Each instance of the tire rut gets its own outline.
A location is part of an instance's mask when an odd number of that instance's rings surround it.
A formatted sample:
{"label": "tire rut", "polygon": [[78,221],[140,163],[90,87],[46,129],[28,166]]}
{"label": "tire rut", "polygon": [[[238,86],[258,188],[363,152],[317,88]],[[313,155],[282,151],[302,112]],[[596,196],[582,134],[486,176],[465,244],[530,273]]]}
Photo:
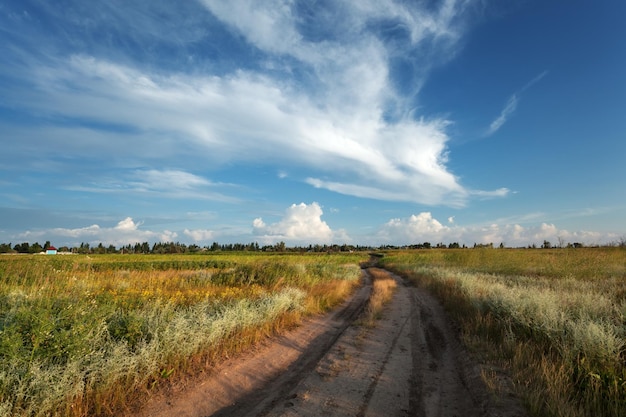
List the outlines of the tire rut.
{"label": "tire rut", "polygon": [[216,417],[254,416],[258,417],[265,416],[278,405],[282,404],[290,397],[289,393],[302,378],[302,376],[314,370],[322,358],[361,314],[365,308],[371,292],[371,280],[368,274],[364,272],[364,286],[359,289],[351,302],[346,306],[335,313],[333,320],[335,324],[331,330],[319,335],[291,366],[285,371],[271,380],[267,381],[266,385],[261,389],[237,400],[233,405],[222,409],[211,415]]}
{"label": "tire rut", "polygon": [[363,285],[343,306],[327,316],[319,317],[288,334],[277,338],[247,357],[235,358],[226,362],[194,389],[156,402],[137,416],[142,417],[224,417],[264,416],[269,417],[367,417],[408,416],[431,417],[523,417],[527,415],[516,399],[508,398],[494,406],[493,397],[488,394],[480,375],[479,366],[469,360],[440,303],[424,289],[410,285],[396,274],[388,273],[398,284],[392,300],[385,308],[382,318],[372,328],[361,325],[358,319],[365,307],[372,289],[369,272],[363,269]]}
{"label": "tire rut", "polygon": [[485,398],[480,398],[470,388],[467,382],[468,372],[466,365],[460,360],[464,355],[455,334],[445,319],[446,315],[441,306],[434,298],[419,288],[408,287],[411,294],[413,327],[412,336],[412,350],[413,368],[411,400],[411,415],[429,417],[484,416],[486,412],[483,402]]}

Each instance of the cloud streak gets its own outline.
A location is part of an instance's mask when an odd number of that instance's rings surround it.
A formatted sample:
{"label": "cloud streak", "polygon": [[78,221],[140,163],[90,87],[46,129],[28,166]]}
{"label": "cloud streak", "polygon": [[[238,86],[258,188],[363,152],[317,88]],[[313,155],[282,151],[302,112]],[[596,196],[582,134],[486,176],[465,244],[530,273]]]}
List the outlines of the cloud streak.
{"label": "cloud streak", "polygon": [[101,194],[120,194],[141,195],[145,197],[177,199],[206,200],[233,203],[238,203],[242,200],[217,191],[218,188],[233,188],[233,185],[215,183],[203,177],[180,170],[168,169],[164,170],[150,169],[138,169],[140,170],[121,171],[115,176],[99,176],[90,183],[83,185],[65,185],[64,190]]}
{"label": "cloud streak", "polygon": [[517,92],[510,97],[498,117],[492,121],[484,136],[490,136],[497,132],[508,120],[517,108],[522,94],[527,90],[546,76],[548,72],[544,71],[527,83]]}

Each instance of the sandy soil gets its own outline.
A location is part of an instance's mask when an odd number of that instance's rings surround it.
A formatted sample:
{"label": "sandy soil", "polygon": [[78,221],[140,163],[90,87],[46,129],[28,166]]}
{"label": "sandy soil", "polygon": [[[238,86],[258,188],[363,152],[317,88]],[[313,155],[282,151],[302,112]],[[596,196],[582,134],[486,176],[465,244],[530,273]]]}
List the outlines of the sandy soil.
{"label": "sandy soil", "polygon": [[399,277],[392,275],[399,283],[392,302],[386,307],[383,317],[373,328],[360,325],[358,318],[365,306],[371,290],[370,278],[365,270],[364,284],[351,299],[329,314],[306,321],[303,325],[283,336],[270,340],[244,355],[226,361],[209,374],[184,387],[173,389],[155,398],[136,415],[142,417],[277,416],[302,417],[325,416],[401,416],[476,417],[480,416],[523,417],[526,413],[520,403],[507,389],[504,382],[497,397],[488,393],[480,374],[481,367],[471,361],[461,346],[440,304],[424,290],[408,285]]}

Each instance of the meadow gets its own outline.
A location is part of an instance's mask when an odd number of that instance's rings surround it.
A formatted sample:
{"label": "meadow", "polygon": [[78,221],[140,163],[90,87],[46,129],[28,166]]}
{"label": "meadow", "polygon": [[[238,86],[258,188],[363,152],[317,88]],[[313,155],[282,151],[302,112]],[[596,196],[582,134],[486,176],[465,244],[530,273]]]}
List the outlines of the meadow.
{"label": "meadow", "polygon": [[73,255],[69,256],[7,255],[0,257],[0,416],[108,416],[117,415],[140,403],[165,384],[208,368],[222,358],[234,355],[262,339],[296,325],[304,316],[323,312],[343,301],[360,283],[360,262],[367,260],[368,254],[304,254],[218,253],[209,255]]}
{"label": "meadow", "polygon": [[626,416],[626,249],[618,247],[601,248],[519,249],[447,249],[387,252],[378,265],[395,272],[428,289],[440,299],[461,330],[463,342],[481,362],[491,364],[483,369],[483,378],[498,396],[500,378],[498,369],[503,369],[512,375],[515,389],[534,416]]}

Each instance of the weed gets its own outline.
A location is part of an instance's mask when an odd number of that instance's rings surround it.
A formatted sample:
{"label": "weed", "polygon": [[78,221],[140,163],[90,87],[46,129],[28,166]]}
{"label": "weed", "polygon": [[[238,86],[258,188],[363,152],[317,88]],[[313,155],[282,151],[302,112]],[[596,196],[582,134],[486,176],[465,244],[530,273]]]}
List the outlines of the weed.
{"label": "weed", "polygon": [[625,320],[626,252],[621,248],[589,248],[583,249],[525,250],[439,250],[389,253],[380,263],[428,288],[440,298],[453,317],[460,323],[466,343],[484,359],[508,369],[513,375],[516,385],[534,414],[544,416],[622,416],[626,409],[626,339]]}
{"label": "weed", "polygon": [[71,256],[55,259],[33,256],[3,256],[0,260],[0,415],[23,416],[114,416],[130,404],[141,400],[165,381],[196,371],[195,367],[210,365],[294,324],[304,315],[323,311],[343,300],[358,283],[363,256],[290,256],[230,255],[210,257],[176,255],[162,256]]}

